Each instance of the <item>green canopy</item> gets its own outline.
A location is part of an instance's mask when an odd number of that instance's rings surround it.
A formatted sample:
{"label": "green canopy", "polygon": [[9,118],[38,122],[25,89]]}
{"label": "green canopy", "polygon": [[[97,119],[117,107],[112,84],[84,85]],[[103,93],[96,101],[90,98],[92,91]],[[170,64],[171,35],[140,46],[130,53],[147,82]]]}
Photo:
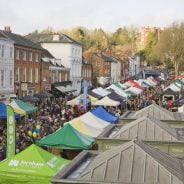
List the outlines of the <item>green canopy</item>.
{"label": "green canopy", "polygon": [[94,139],[83,134],[82,134],[79,132],[69,124],[68,124],[61,128],[56,131],[56,132],[45,137],[41,140],[36,142],[37,145],[48,147],[53,147],[63,149],[77,150],[81,150],[90,149],[91,148],[94,141]]}
{"label": "green canopy", "polygon": [[19,107],[25,111],[26,111],[27,114],[36,112],[38,109],[39,108],[30,105],[20,100],[15,100],[15,101]]}
{"label": "green canopy", "polygon": [[1,162],[0,163],[0,183],[13,184],[45,184],[50,183],[50,179],[55,175],[65,166],[71,162],[62,158],[60,158],[52,154],[33,144],[23,151]]}
{"label": "green canopy", "polygon": [[138,96],[136,94],[131,91],[126,91],[126,93],[131,95],[132,96]]}
{"label": "green canopy", "polygon": [[119,88],[123,90],[123,89],[119,83],[120,82],[116,82],[114,85]]}

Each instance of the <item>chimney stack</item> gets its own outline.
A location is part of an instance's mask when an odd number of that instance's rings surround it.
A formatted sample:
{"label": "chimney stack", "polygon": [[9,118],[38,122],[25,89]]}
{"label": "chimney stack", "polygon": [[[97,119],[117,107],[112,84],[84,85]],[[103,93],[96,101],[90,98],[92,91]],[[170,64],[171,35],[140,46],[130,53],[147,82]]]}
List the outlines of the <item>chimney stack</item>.
{"label": "chimney stack", "polygon": [[11,30],[10,26],[4,26],[4,31],[9,32],[11,32]]}

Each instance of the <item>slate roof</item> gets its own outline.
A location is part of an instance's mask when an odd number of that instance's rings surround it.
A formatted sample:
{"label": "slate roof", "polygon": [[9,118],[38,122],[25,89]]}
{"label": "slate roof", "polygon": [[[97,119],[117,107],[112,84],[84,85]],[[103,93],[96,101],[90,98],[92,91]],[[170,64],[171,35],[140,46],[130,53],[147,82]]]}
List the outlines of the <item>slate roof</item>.
{"label": "slate roof", "polygon": [[83,45],[70,37],[64,34],[59,34],[59,40],[53,40],[53,38],[54,34],[29,34],[31,35],[26,35],[26,38],[31,40],[36,43],[51,43],[49,42],[58,43],[73,43],[79,45]]}
{"label": "slate roof", "polygon": [[172,156],[165,153],[163,153],[140,141],[130,141],[130,142],[123,144],[120,146],[110,150],[104,152],[99,154],[88,166],[82,174],[78,177],[76,182],[86,183],[90,182],[91,183],[124,183],[131,184],[135,183],[148,184],[148,183],[155,184],[169,184],[167,183],[174,184],[184,184],[184,179],[183,172],[184,174],[183,161],[180,159]]}
{"label": "slate roof", "polygon": [[184,141],[184,138],[182,134],[181,136],[181,130],[179,135],[179,130],[177,130],[162,122],[152,117],[149,117],[145,116],[143,117],[138,119],[127,124],[121,128],[120,129],[112,138],[119,139],[136,139],[140,140],[163,141]]}
{"label": "slate roof", "polygon": [[15,45],[17,45],[30,48],[42,50],[42,47],[40,45],[36,44],[20,35],[16,34],[10,32],[2,31],[4,35],[6,35],[9,39],[13,40]]}
{"label": "slate roof", "polygon": [[0,30],[0,37],[4,38],[8,39],[7,38]]}

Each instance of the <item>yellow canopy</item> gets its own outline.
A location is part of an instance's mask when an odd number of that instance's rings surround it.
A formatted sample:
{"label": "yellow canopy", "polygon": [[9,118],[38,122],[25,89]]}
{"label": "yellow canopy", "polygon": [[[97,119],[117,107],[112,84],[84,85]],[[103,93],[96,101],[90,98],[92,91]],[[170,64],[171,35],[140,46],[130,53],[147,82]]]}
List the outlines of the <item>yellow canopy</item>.
{"label": "yellow canopy", "polygon": [[12,101],[9,105],[13,108],[14,112],[15,112],[21,115],[26,115],[26,111],[25,111],[18,106],[15,101]]}
{"label": "yellow canopy", "polygon": [[72,127],[79,131],[79,132],[88,136],[95,137],[89,130],[87,130],[83,122],[78,119],[73,119],[75,120],[71,122]]}
{"label": "yellow canopy", "polygon": [[94,101],[98,101],[98,98],[96,98],[90,95],[88,95],[91,100],[91,101],[96,102]]}

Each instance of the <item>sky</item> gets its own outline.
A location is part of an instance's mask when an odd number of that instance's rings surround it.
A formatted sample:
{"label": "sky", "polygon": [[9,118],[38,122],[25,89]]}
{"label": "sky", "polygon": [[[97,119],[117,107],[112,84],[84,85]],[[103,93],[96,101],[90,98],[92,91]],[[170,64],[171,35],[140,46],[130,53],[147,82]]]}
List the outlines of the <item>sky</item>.
{"label": "sky", "polygon": [[4,29],[4,26],[10,26],[13,33],[26,34],[31,32],[35,30],[42,30],[48,27],[52,27],[56,31],[63,29],[69,29],[73,28],[77,26],[81,26],[89,28],[89,29],[100,28],[104,29],[106,31],[111,32],[115,31],[119,27],[135,25],[139,28],[143,26],[147,26],[164,27],[171,25],[175,21],[179,22],[184,21],[184,0],[0,0],[1,4],[0,9],[0,29]]}

